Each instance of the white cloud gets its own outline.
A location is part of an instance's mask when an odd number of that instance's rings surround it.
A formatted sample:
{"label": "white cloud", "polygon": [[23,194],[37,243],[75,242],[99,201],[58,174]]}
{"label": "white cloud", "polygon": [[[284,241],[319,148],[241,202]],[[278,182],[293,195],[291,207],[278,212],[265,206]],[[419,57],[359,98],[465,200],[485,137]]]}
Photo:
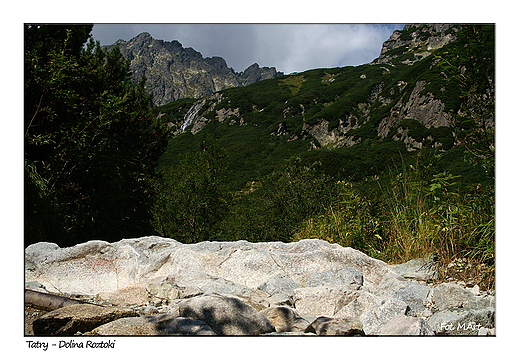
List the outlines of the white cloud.
{"label": "white cloud", "polygon": [[230,67],[239,72],[256,62],[261,66],[275,67],[280,71],[287,73],[303,71],[314,68],[330,67],[365,64],[371,61],[378,56],[383,42],[388,39],[394,30],[402,29],[403,25],[361,24],[147,24],[121,24],[117,25],[103,24],[95,24],[92,36],[104,45],[113,43],[119,39],[128,40],[145,31],[150,33],[154,38],[168,41],[177,40],[185,47],[191,47],[200,52],[204,57],[219,56],[224,58]]}

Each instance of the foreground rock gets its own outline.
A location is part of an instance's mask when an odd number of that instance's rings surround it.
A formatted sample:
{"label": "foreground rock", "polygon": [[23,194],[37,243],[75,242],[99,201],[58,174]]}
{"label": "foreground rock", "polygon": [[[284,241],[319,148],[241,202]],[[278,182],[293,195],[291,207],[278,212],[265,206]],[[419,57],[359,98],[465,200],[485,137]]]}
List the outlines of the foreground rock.
{"label": "foreground rock", "polygon": [[139,317],[123,318],[117,320],[100,326],[91,331],[89,335],[131,336],[164,336],[183,335],[187,336],[204,335],[217,335],[206,323],[202,321],[162,314],[160,315],[152,315]]}
{"label": "foreground rock", "polygon": [[209,242],[185,245],[174,240],[157,237],[145,237],[116,242],[92,241],[69,248],[59,248],[56,244],[40,243],[29,246],[25,252],[25,271],[26,287],[42,292],[72,296],[107,306],[105,307],[88,304],[73,305],[47,313],[33,322],[35,335],[69,335],[79,333],[95,335],[232,335],[318,335],[322,336],[389,335],[405,336],[452,335],[494,335],[494,297],[475,286],[468,288],[455,283],[432,284],[425,282],[437,274],[433,258],[420,259],[397,266],[390,266],[353,249],[314,239],[290,243]]}
{"label": "foreground rock", "polygon": [[397,315],[399,316],[394,317],[383,326],[379,330],[379,335],[391,335],[404,336],[408,335],[413,336],[422,336],[429,335],[427,336],[435,335],[435,333],[425,320],[421,318],[414,317],[402,315]]}
{"label": "foreground rock", "polygon": [[47,313],[36,319],[33,323],[33,327],[34,335],[39,336],[53,335],[58,336],[74,335],[78,332],[87,332],[103,324],[111,322],[120,318],[138,316],[134,310],[116,307],[102,307],[90,304],[77,304],[64,307]]}
{"label": "foreground rock", "polygon": [[[381,305],[376,307],[371,307],[363,311],[359,319],[362,323],[365,334],[370,335],[381,335],[380,328],[383,326],[395,317],[401,315],[405,315],[409,308],[408,304],[396,298],[392,297]],[[384,335],[393,335],[388,333]]]}
{"label": "foreground rock", "polygon": [[218,335],[259,335],[271,332],[276,331],[275,326],[264,316],[245,303],[235,298],[216,296],[201,296],[182,302],[179,307],[181,316],[203,321],[209,325]]}
{"label": "foreground rock", "polygon": [[363,326],[358,319],[349,318],[345,318],[341,319],[324,317],[318,317],[306,330],[306,332],[312,332],[318,335],[342,336],[365,335],[362,328]]}
{"label": "foreground rock", "polygon": [[310,323],[309,321],[299,316],[297,312],[289,307],[283,306],[277,306],[275,307],[270,307],[260,312],[263,315],[275,326],[276,332],[298,332],[302,333],[309,327]]}
{"label": "foreground rock", "polygon": [[494,329],[495,325],[495,308],[488,308],[476,310],[474,309],[454,308],[446,310],[440,311],[429,318],[428,323],[435,333],[439,335],[479,335],[479,331],[486,329]]}
{"label": "foreground rock", "polygon": [[310,313],[316,316],[325,316],[332,317],[346,305],[353,300],[353,292],[349,292],[348,290],[340,290],[321,286],[319,287],[314,287],[298,289],[294,290],[295,307],[298,312],[305,313]]}
{"label": "foreground rock", "polygon": [[439,260],[439,255],[435,253],[423,259],[414,259],[402,264],[390,265],[393,270],[402,276],[407,279],[423,281],[429,280],[436,279],[438,275],[437,270],[437,264]]}
{"label": "foreground rock", "polygon": [[136,239],[127,239],[114,243],[96,240],[84,243],[68,248],[59,248],[56,244],[46,243],[39,243],[28,246],[25,252],[25,266],[26,282],[37,282],[49,292],[65,294],[89,294],[94,295],[101,292],[111,292],[141,282],[168,276],[178,286],[190,287],[195,281],[202,292],[212,292],[243,293],[249,288],[256,288],[272,278],[287,278],[302,286],[315,274],[344,269],[358,269],[363,277],[363,287],[368,288],[375,288],[387,272],[392,271],[387,264],[351,248],[346,248],[320,240],[312,239],[291,243],[272,242],[264,243],[250,243],[245,241],[229,242],[204,242],[196,244],[183,244],[174,240],[152,236]]}

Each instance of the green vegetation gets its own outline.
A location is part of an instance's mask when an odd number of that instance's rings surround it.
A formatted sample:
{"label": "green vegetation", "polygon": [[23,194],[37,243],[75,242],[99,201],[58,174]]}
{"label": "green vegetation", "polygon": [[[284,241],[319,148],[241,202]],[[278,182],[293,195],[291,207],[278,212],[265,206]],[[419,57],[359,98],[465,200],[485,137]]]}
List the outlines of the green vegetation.
{"label": "green vegetation", "polygon": [[302,85],[305,80],[303,76],[289,76],[291,77],[287,77],[282,81],[280,81],[280,86],[287,85],[291,88],[291,93],[294,95],[298,94],[299,91]]}
{"label": "green vegetation", "polygon": [[270,174],[257,183],[252,183],[240,192],[235,193],[234,201],[230,215],[225,224],[227,228],[224,239],[233,240],[239,240],[244,239],[255,242],[264,241],[280,241],[287,242],[298,229],[303,221],[313,215],[321,213],[333,199],[330,186],[332,179],[324,175],[317,173],[313,166],[303,166],[300,158],[293,158],[277,168]]}
{"label": "green vegetation", "polygon": [[480,180],[488,180],[485,185],[481,184],[462,186],[460,177],[444,171],[440,168],[442,156],[419,153],[415,159],[415,164],[403,161],[402,165],[396,165],[387,172],[381,180],[364,183],[355,183],[338,180],[337,185],[338,197],[325,212],[307,219],[293,236],[294,240],[309,238],[319,238],[345,246],[350,246],[390,263],[399,263],[436,252],[440,254],[444,265],[456,257],[467,257],[486,267],[472,276],[484,287],[494,287],[494,190],[491,180],[484,175]]}

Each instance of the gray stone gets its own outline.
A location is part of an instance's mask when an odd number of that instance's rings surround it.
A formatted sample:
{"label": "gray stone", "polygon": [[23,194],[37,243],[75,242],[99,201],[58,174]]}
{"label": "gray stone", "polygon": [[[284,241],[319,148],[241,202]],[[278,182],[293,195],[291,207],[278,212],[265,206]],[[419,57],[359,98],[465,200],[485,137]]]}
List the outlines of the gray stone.
{"label": "gray stone", "polygon": [[390,335],[403,336],[430,336],[435,335],[434,331],[431,328],[426,321],[422,318],[408,316],[402,315],[397,315],[380,328],[377,332],[378,335],[382,335],[386,336]]}
{"label": "gray stone", "polygon": [[270,333],[262,334],[262,336],[318,336],[314,333],[310,333],[294,332],[272,332]]}
{"label": "gray stone", "polygon": [[156,306],[150,305],[146,305],[143,309],[143,314],[148,315],[156,314],[160,312],[159,311]]}
{"label": "gray stone", "polygon": [[264,310],[259,313],[263,314],[275,327],[277,332],[299,332],[303,333],[310,324],[311,323],[300,316],[292,309],[288,307],[278,306],[280,307],[271,307]]}
{"label": "gray stone", "polygon": [[305,284],[305,287],[315,287],[324,286],[335,289],[352,291],[357,290],[363,285],[363,274],[358,269],[352,268],[341,269],[318,273],[311,275]]}
{"label": "gray stone", "polygon": [[106,302],[118,306],[129,306],[133,305],[142,306],[149,304],[149,295],[146,289],[146,284],[142,283],[132,285],[118,289],[112,292],[101,292],[96,295],[96,300]]}
{"label": "gray stone", "polygon": [[453,283],[441,283],[434,288],[432,295],[432,300],[435,306],[439,310],[444,310],[452,308],[457,308],[465,306],[473,300],[476,305],[476,298],[473,292],[457,284]]}
{"label": "gray stone", "polygon": [[235,298],[211,295],[209,296],[200,296],[185,300],[179,304],[180,316],[203,321],[209,325],[218,335],[258,335],[275,331],[274,325],[263,315],[254,310],[251,306]]}
{"label": "gray stone", "polygon": [[116,247],[106,241],[93,240],[67,248],[60,248],[54,244],[45,244],[41,247],[37,244],[32,245],[27,248],[25,257],[26,269],[26,281],[38,280],[49,292],[65,294],[75,294],[94,295],[100,292],[109,292],[137,283],[139,279],[137,268],[139,254],[130,246],[119,243]]}
{"label": "gray stone", "polygon": [[294,306],[294,304],[293,297],[285,294],[276,294],[267,298],[267,302],[269,303],[269,307],[273,307],[285,305],[286,306]]}
{"label": "gray stone", "polygon": [[244,294],[234,295],[229,295],[227,297],[236,298],[244,302],[249,305],[257,311],[263,310],[269,307],[268,294],[258,289],[254,289],[249,292]]}
{"label": "gray stone", "polygon": [[305,331],[314,333],[320,336],[345,336],[364,335],[361,322],[357,319],[351,318],[344,318],[340,319],[338,318],[318,317],[313,323],[309,325]]}
{"label": "gray stone", "polygon": [[478,295],[480,296],[475,296],[474,298],[469,300],[468,302],[464,303],[464,307],[465,307],[473,309],[482,309],[490,307],[495,307],[495,297],[491,295],[481,295],[483,296]]}
{"label": "gray stone", "polygon": [[318,317],[312,314],[299,312],[298,311],[299,316],[300,316],[310,323],[314,322],[317,318]]}
{"label": "gray stone", "polygon": [[322,240],[314,239],[308,239],[286,244],[282,243],[266,243],[269,247],[269,253],[275,261],[283,270],[285,274],[300,284],[305,284],[312,274],[341,269],[348,267],[360,270],[363,275],[363,284],[365,288],[370,289],[375,288],[385,274],[390,270],[389,266],[380,260],[374,259],[359,251],[348,247],[345,248],[337,244],[332,244]]}
{"label": "gray stone", "polygon": [[258,289],[263,291],[271,295],[280,294],[285,294],[289,296],[293,296],[293,290],[297,288],[303,287],[290,278],[286,277],[277,277],[275,278],[270,278],[265,282],[258,286]]}
{"label": "gray stone", "polygon": [[168,306],[165,312],[166,313],[170,315],[174,315],[175,316],[180,317],[180,315],[179,304],[183,301],[185,301],[182,299],[175,299],[177,300],[173,300]]}
{"label": "gray stone", "polygon": [[326,287],[312,287],[308,288],[294,289],[294,301],[295,307],[298,313],[310,313],[317,317],[322,316],[332,317],[342,308],[356,297],[355,293],[344,290],[333,289]]}
{"label": "gray stone", "polygon": [[495,329],[481,328],[480,328],[478,332],[478,335],[481,336],[495,336]]}
{"label": "gray stone", "polygon": [[390,265],[390,268],[395,272],[407,279],[414,280],[423,281],[435,279],[437,278],[437,265],[439,260],[439,256],[437,254],[433,254],[425,258],[419,259],[414,259],[402,264]]}
{"label": "gray stone", "polygon": [[389,272],[384,275],[382,279],[376,288],[373,294],[383,297],[387,297],[396,291],[403,287],[405,287],[408,282],[405,278],[393,272]]}
{"label": "gray stone", "polygon": [[373,294],[363,290],[361,290],[354,293],[355,299],[351,301],[332,316],[332,317],[337,318],[358,318],[363,312],[366,309],[379,306],[383,303],[383,299]]}
{"label": "gray stone", "polygon": [[430,287],[414,283],[411,283],[406,286],[396,291],[392,296],[404,302],[409,306],[409,310],[406,315],[415,316],[423,316],[426,310],[425,303],[429,293],[432,289]]}
{"label": "gray stone", "polygon": [[405,315],[409,308],[406,303],[396,298],[392,297],[383,304],[377,307],[374,307],[364,310],[359,319],[363,325],[363,329],[366,335],[377,335],[380,328],[397,315]]}
{"label": "gray stone", "polygon": [[152,282],[147,285],[146,289],[149,295],[151,303],[157,301],[160,303],[169,304],[172,300],[180,298],[181,292],[179,287],[167,281],[163,282]]}
{"label": "gray stone", "polygon": [[182,285],[175,284],[176,288],[180,289],[179,290],[179,299],[185,299],[190,298],[204,294],[204,290],[203,292],[198,286],[191,284],[193,285],[180,286]]}
{"label": "gray stone", "polygon": [[207,335],[216,335],[214,331],[205,323],[201,321],[164,314],[131,318],[122,318],[117,320],[100,326],[92,330],[89,335],[118,336],[150,336],[181,335],[185,336],[196,335],[200,336]]}
{"label": "gray stone", "polygon": [[[274,261],[268,252],[262,250],[262,246],[255,247],[252,243],[244,241],[224,243],[203,243],[186,245],[176,251],[171,256],[169,264],[169,274],[174,277],[177,284],[186,286],[197,281],[197,285],[206,293],[229,294],[237,294],[246,292],[258,286],[272,277],[284,276],[283,270]],[[218,278],[222,279],[219,284],[212,284]],[[198,284],[204,280],[203,275],[207,277],[202,286]]]}
{"label": "gray stone", "polygon": [[37,281],[31,281],[25,283],[25,289],[33,290],[36,291],[44,293],[48,293],[44,286]]}
{"label": "gray stone", "polygon": [[[368,290],[374,289],[390,269],[388,265],[356,250],[316,239],[309,239],[291,243],[272,242],[262,243],[250,243],[246,241],[226,242],[207,242],[195,244],[182,244],[174,240],[152,236],[134,239],[125,239],[118,242],[91,241],[68,248],[59,248],[56,244],[40,243],[29,246],[25,252],[25,281],[32,284],[36,281],[51,293],[91,295],[110,292],[139,283],[157,283],[166,279],[179,288],[189,290],[190,296],[179,292],[179,297],[191,297],[199,292],[237,295],[247,293],[274,278],[286,278],[294,281],[284,283],[290,287],[305,284],[313,274],[353,267],[363,273],[363,286]],[[282,286],[281,291],[291,291]]]}
{"label": "gray stone", "polygon": [[78,332],[85,333],[101,325],[123,317],[134,317],[138,315],[134,310],[117,307],[105,307],[89,304],[78,304],[64,307],[54,310],[43,315],[36,319],[33,323],[34,336],[62,336],[73,335]]}
{"label": "gray stone", "polygon": [[471,289],[468,289],[476,296],[480,295],[480,287],[478,285],[474,285]]}
{"label": "gray stone", "polygon": [[428,319],[428,323],[437,335],[478,335],[479,330],[482,328],[488,328],[490,329],[495,327],[495,309],[491,308],[479,309],[479,310],[464,308],[454,308],[436,312]]}
{"label": "gray stone", "polygon": [[[191,291],[192,294],[202,293],[208,295],[214,294],[217,295],[239,295],[246,294],[251,292],[251,288],[238,284],[226,279],[198,272],[194,271],[188,275],[182,275],[171,276],[171,279],[180,287]],[[185,293],[183,291],[183,297],[187,297]]]}
{"label": "gray stone", "polygon": [[36,270],[38,269],[38,264],[45,259],[47,255],[53,254],[56,250],[60,249],[58,245],[53,243],[43,242],[33,244],[29,245],[25,250],[25,269]]}

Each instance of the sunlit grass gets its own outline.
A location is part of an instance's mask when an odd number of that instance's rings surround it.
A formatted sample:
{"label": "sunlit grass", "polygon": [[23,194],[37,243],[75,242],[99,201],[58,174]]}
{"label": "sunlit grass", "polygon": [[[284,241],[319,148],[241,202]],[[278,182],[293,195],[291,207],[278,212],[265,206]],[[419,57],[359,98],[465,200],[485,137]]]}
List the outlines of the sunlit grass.
{"label": "sunlit grass", "polygon": [[305,238],[320,238],[329,242],[352,247],[389,263],[401,263],[413,259],[425,257],[435,252],[441,256],[441,267],[446,268],[448,264],[458,258],[465,258],[474,265],[464,271],[456,273],[463,277],[471,277],[473,281],[489,288],[494,287],[494,205],[493,194],[489,189],[477,188],[475,193],[462,197],[454,188],[458,178],[446,173],[440,173],[425,177],[415,167],[406,167],[389,182],[380,183],[381,195],[378,199],[363,195],[356,185],[343,181],[338,181],[339,200],[320,215],[306,220],[292,239],[299,240]]}

